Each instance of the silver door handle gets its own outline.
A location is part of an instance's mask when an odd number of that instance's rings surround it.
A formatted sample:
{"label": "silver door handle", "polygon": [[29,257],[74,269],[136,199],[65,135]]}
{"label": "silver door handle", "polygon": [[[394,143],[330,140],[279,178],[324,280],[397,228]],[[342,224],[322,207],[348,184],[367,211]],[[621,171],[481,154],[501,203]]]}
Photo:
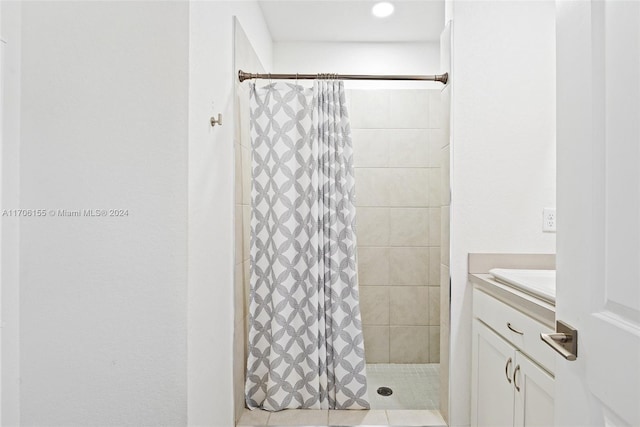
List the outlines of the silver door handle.
{"label": "silver door handle", "polygon": [[510,322],[507,322],[507,325],[508,329],[515,333],[520,335],[524,335],[524,332],[521,331],[513,327]]}
{"label": "silver door handle", "polygon": [[540,336],[541,340],[547,344],[567,360],[572,361],[576,360],[577,356],[577,344],[578,334],[576,329],[561,321],[556,321],[556,333],[547,334],[541,333]]}
{"label": "silver door handle", "polygon": [[505,367],[505,375],[507,379],[508,383],[511,383],[512,381],[509,374],[508,370],[510,365],[512,362],[512,358],[510,357],[507,361]]}
{"label": "silver door handle", "polygon": [[515,389],[519,392],[520,392],[520,388],[517,384],[517,380],[516,379],[518,371],[520,371],[520,365],[517,365],[514,371],[513,376],[513,382]]}

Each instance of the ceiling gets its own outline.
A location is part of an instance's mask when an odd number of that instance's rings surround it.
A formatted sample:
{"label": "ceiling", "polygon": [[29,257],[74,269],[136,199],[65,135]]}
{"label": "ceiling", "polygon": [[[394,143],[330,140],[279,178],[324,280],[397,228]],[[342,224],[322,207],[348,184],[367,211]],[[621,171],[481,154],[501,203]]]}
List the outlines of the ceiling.
{"label": "ceiling", "polygon": [[373,0],[260,0],[260,5],[274,42],[293,41],[369,42],[414,42],[437,41],[444,26],[444,0],[387,0],[395,4],[395,13],[386,18],[377,18],[372,15],[371,8],[377,1]]}

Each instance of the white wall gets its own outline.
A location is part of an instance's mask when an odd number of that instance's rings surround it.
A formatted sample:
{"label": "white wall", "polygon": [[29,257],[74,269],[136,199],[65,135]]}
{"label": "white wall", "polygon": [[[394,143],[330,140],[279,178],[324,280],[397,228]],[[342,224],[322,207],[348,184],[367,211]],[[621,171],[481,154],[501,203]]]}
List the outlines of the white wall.
{"label": "white wall", "polygon": [[187,149],[189,53],[189,5],[185,2],[22,2],[22,62],[20,176],[20,207],[40,210],[128,208],[128,216],[119,218],[30,218],[21,220],[20,251],[20,385],[21,425],[186,425],[187,418]]}
{"label": "white wall", "polygon": [[[190,12],[189,157],[189,408],[189,425],[227,427],[233,424],[234,414],[232,375],[232,350],[234,321],[233,310],[234,235],[234,134],[233,93],[237,70],[233,70],[232,16],[236,15],[266,70],[271,70],[271,37],[256,1],[217,1],[213,2],[192,2]],[[209,117],[223,112],[223,126],[209,127]]]}
{"label": "white wall", "polygon": [[[358,74],[439,74],[440,66],[439,46],[438,42],[408,43],[305,42],[278,42],[274,44],[273,57],[273,73],[335,73]],[[381,89],[386,88],[397,89],[404,88],[437,89],[441,88],[442,84],[433,82],[347,81],[345,85],[348,89]]]}
{"label": "white wall", "polygon": [[[227,426],[232,423],[231,377],[232,303],[233,118],[232,17],[238,15],[264,64],[271,67],[271,39],[256,1],[115,3],[2,3],[3,35],[13,28],[14,42],[24,35],[23,62],[21,163],[3,140],[3,162],[14,160],[10,168],[3,166],[3,178],[21,169],[23,203],[15,207],[59,209],[129,207],[130,217],[120,219],[49,218],[24,223],[20,252],[21,295],[16,281],[6,281],[6,255],[14,252],[3,250],[3,384],[3,424],[17,425],[21,408],[23,424],[138,425],[150,424]],[[208,123],[210,115],[223,112],[225,125],[211,129]],[[8,239],[3,225],[3,248],[14,249]],[[7,207],[7,196],[7,180],[3,180],[3,207]],[[11,87],[14,92],[20,92],[19,74]],[[22,34],[19,16],[24,8]],[[16,380],[23,374],[21,392]],[[18,186],[18,176],[9,183]]]}
{"label": "white wall", "polygon": [[[3,54],[2,63],[2,148],[0,169],[1,173],[0,205],[2,209],[18,206],[19,184],[20,92],[20,37],[21,8],[19,2],[0,2],[1,17],[0,26]],[[0,277],[1,349],[0,355],[2,376],[0,405],[1,411],[0,425],[17,425],[19,419],[19,289],[18,285],[19,269],[19,253],[18,249],[19,235],[19,221],[0,219],[0,232],[1,242]]]}
{"label": "white wall", "polygon": [[452,166],[451,247],[452,304],[451,311],[451,382],[450,422],[452,426],[469,425],[469,410],[471,327],[471,289],[467,282],[467,254],[471,252],[537,253],[555,253],[555,235],[541,232],[542,208],[555,206],[555,10],[553,1],[482,1],[456,1],[446,9],[452,10],[453,24]]}

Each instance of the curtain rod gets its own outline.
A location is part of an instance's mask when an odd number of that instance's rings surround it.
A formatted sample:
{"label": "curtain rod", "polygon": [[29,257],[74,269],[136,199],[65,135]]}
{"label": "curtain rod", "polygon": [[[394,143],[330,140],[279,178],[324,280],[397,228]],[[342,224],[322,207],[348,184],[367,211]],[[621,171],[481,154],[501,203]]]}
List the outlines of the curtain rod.
{"label": "curtain rod", "polygon": [[340,74],[331,73],[319,74],[282,74],[260,73],[249,73],[239,70],[238,77],[240,82],[250,79],[264,79],[277,80],[286,79],[290,80],[329,79],[354,80],[386,80],[409,81],[437,81],[446,84],[448,80],[448,73],[437,75],[362,75]]}

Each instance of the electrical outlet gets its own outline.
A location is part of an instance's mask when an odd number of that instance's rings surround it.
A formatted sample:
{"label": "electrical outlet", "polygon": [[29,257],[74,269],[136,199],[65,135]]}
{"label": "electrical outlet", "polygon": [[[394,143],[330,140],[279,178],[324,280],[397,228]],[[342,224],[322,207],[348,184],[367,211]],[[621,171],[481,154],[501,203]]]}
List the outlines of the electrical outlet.
{"label": "electrical outlet", "polygon": [[542,232],[556,232],[556,208],[543,208],[543,219]]}

